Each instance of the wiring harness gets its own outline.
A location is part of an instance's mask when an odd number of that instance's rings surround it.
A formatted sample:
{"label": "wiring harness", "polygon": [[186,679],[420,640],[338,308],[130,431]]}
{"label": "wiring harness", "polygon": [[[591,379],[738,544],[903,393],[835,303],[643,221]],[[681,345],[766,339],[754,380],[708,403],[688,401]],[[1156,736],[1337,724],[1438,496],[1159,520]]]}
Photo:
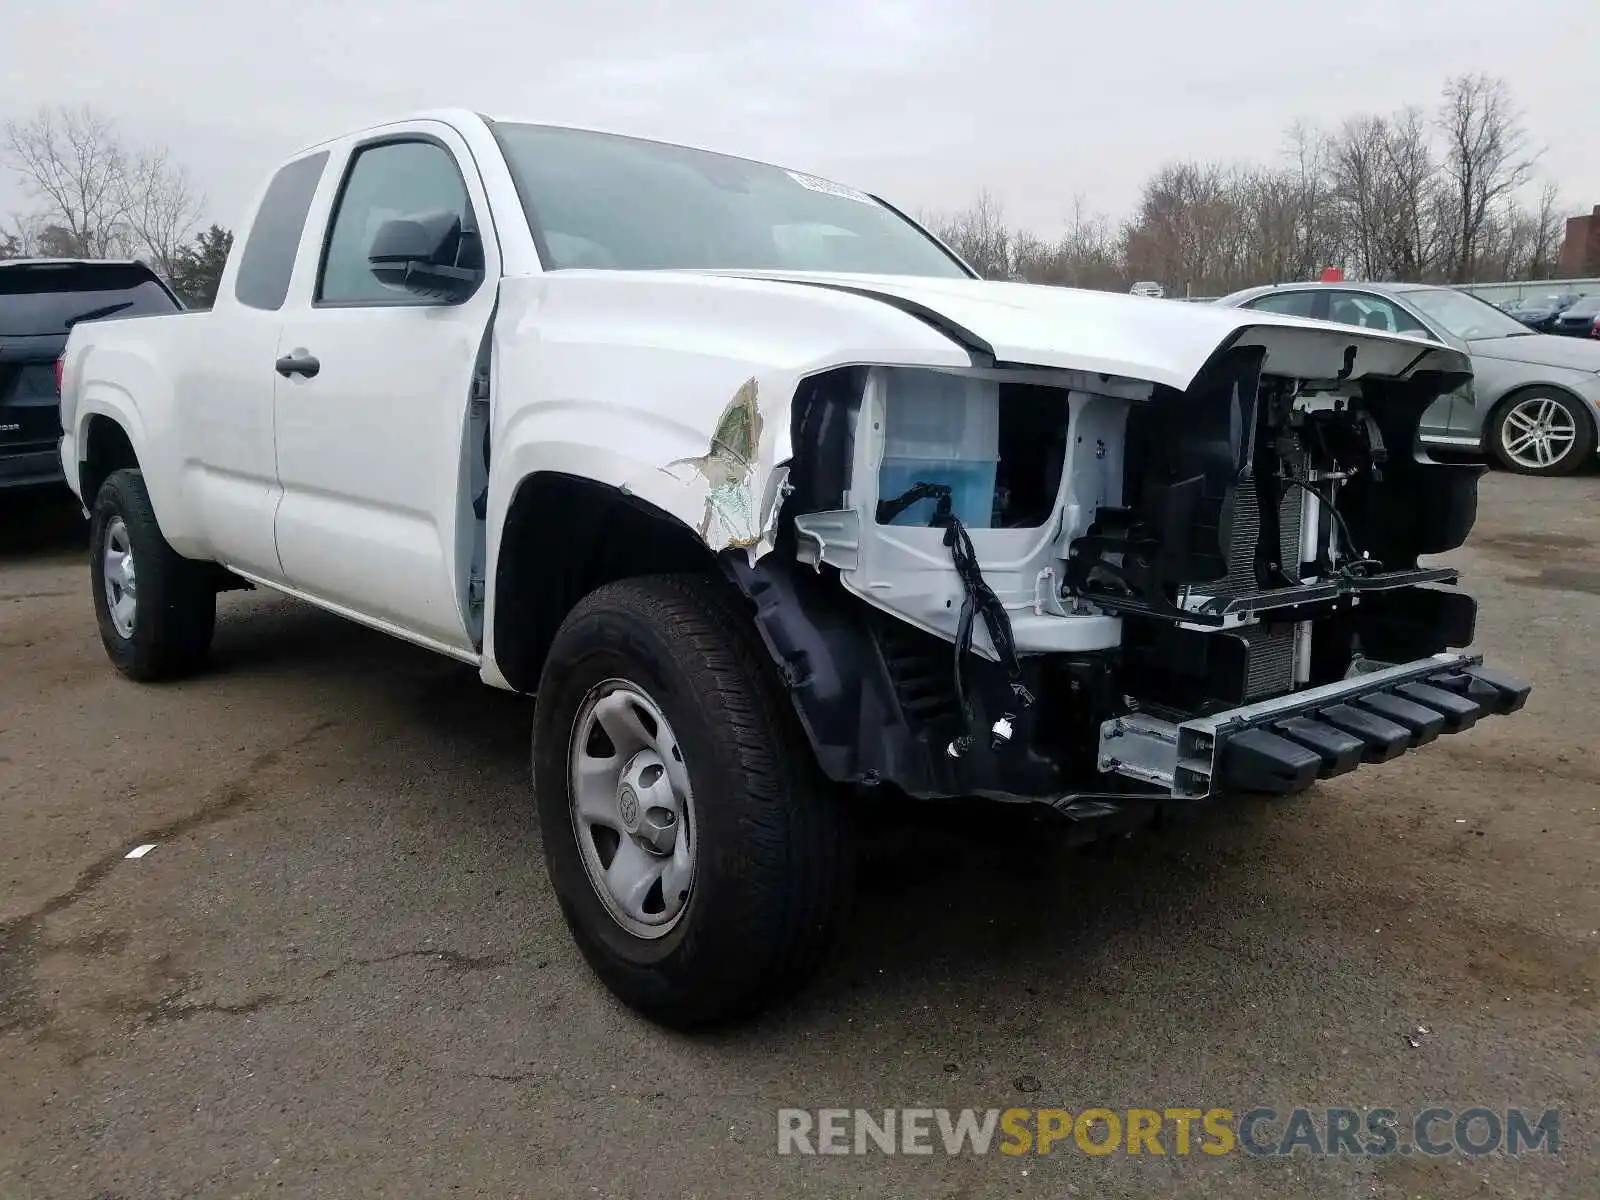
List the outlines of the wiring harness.
{"label": "wiring harness", "polygon": [[[1022,681],[1022,673],[1009,618],[1003,605],[984,578],[966,527],[954,513],[950,486],[919,481],[893,499],[880,501],[877,510],[878,523],[888,523],[914,505],[928,499],[936,502],[928,526],[944,528],[943,544],[949,549],[953,566],[963,586],[964,598],[955,638],[954,679],[956,695],[968,732],[951,741],[945,750],[951,758],[960,758],[971,748],[976,721],[966,686],[964,665],[971,648],[975,619],[981,617],[1007,675],[1011,695],[1018,711],[1031,707],[1035,699]],[[997,748],[1011,739],[1016,712],[1007,711],[990,728],[991,746]]]}

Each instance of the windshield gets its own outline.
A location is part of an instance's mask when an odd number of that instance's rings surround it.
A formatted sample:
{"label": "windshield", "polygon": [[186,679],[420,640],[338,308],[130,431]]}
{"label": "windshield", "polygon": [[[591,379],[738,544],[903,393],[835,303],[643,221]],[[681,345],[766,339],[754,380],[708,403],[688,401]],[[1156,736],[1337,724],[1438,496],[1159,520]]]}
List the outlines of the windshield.
{"label": "windshield", "polygon": [[546,269],[581,268],[634,270],[671,269],[822,271],[966,278],[968,274],[935,241],[890,208],[853,189],[770,165],[641,139],[537,125],[496,123],[493,128],[516,180],[529,223],[539,237]]}
{"label": "windshield", "polygon": [[1466,340],[1528,335],[1534,331],[1488,303],[1469,294],[1447,288],[1428,288],[1405,292],[1405,299],[1417,309],[1440,325],[1453,336]]}
{"label": "windshield", "polygon": [[117,264],[68,264],[60,265],[19,265],[0,268],[0,335],[18,337],[66,334],[74,319],[95,319],[87,314],[137,315],[175,312],[179,307],[146,267]]}

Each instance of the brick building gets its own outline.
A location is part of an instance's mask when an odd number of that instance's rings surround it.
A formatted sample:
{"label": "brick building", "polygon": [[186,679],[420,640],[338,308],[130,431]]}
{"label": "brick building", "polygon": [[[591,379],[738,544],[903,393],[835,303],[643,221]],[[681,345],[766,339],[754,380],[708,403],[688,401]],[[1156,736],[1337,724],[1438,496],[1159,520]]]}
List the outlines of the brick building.
{"label": "brick building", "polygon": [[1566,224],[1565,236],[1559,260],[1558,275],[1571,278],[1600,276],[1600,205],[1596,205],[1591,214],[1569,218]]}

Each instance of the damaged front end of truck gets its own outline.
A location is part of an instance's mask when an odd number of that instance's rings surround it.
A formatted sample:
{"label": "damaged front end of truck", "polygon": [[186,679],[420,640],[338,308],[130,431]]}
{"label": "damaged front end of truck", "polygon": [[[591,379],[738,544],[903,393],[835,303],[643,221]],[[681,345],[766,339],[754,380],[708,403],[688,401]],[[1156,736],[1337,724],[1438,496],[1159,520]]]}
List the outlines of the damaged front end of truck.
{"label": "damaged front end of truck", "polygon": [[790,455],[765,486],[759,547],[722,554],[788,687],[824,771],[838,783],[889,787],[918,798],[973,796],[1048,804],[1072,817],[1097,818],[1140,803],[1189,802],[1232,791],[1287,794],[1521,708],[1531,688],[1470,655],[1477,610],[1452,569],[1420,563],[1463,544],[1475,520],[1479,466],[1433,461],[1418,443],[1418,418],[1432,402],[1471,379],[1467,358],[1441,345],[1305,324],[1240,326],[1215,347],[1184,385],[1062,362],[1018,363],[978,343],[968,369],[853,365],[805,377],[787,409]]}

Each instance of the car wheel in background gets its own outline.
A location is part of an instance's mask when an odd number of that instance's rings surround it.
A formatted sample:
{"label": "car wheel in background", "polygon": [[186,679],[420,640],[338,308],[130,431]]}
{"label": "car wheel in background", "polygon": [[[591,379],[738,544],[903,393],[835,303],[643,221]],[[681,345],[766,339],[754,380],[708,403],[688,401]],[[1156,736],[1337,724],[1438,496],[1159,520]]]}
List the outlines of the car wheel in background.
{"label": "car wheel in background", "polygon": [[1553,476],[1569,474],[1591,460],[1595,453],[1596,423],[1579,400],[1564,392],[1545,387],[1520,391],[1501,403],[1492,415],[1488,430],[1488,447],[1495,460],[1507,469],[1520,474]]}
{"label": "car wheel in background", "polygon": [[216,590],[204,565],[178,555],[159,529],[140,470],[124,469],[111,473],[95,498],[90,527],[90,561],[93,598],[101,640],[113,664],[132,680],[151,681],[184,675],[202,667],[208,654],[215,624]]}

